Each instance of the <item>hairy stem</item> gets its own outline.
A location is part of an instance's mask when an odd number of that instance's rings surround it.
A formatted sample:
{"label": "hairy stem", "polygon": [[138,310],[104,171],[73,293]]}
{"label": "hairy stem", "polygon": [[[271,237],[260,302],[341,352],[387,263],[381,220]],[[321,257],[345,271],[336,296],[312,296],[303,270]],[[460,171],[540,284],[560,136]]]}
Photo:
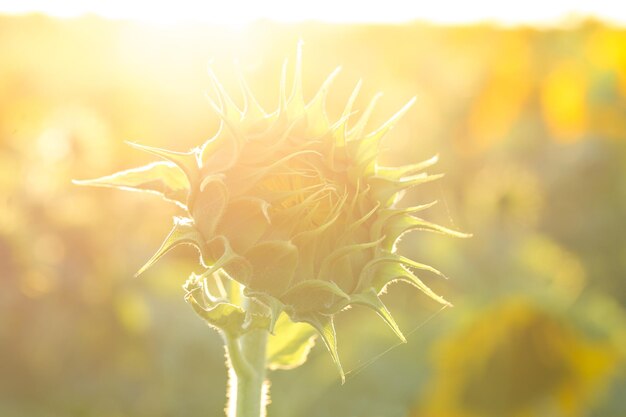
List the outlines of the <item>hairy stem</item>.
{"label": "hairy stem", "polygon": [[[237,338],[226,336],[226,347],[229,359],[229,379],[227,417],[264,417],[267,397],[267,384],[265,380],[266,358],[267,330],[261,329],[254,329]],[[263,307],[246,299],[243,303],[247,305],[249,313],[259,312]]]}

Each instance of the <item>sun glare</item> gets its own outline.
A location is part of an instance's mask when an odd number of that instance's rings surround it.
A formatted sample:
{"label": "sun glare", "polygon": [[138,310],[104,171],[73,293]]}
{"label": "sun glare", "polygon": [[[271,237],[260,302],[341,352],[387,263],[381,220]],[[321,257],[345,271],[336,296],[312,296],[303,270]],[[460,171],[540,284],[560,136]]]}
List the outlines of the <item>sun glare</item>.
{"label": "sun glare", "polygon": [[175,4],[144,1],[128,1],[68,0],[49,2],[42,0],[23,0],[19,2],[0,0],[0,13],[17,14],[39,12],[59,17],[75,17],[87,14],[94,14],[109,18],[134,20],[167,25],[188,22],[199,22],[235,26],[240,26],[255,20],[266,19],[284,22],[297,22],[311,20],[339,23],[397,23],[418,20],[447,24],[472,23],[486,21],[508,24],[528,23],[537,24],[560,22],[574,16],[593,16],[620,23],[626,22],[626,6],[616,1],[600,0],[593,2],[558,0],[549,2],[532,0],[521,3],[499,2],[491,0],[478,0],[468,3],[445,0],[434,2],[406,2],[402,0],[387,0],[383,6],[365,7],[355,1],[320,0],[306,3],[281,0],[252,1],[238,0],[218,3],[194,0],[179,0]]}

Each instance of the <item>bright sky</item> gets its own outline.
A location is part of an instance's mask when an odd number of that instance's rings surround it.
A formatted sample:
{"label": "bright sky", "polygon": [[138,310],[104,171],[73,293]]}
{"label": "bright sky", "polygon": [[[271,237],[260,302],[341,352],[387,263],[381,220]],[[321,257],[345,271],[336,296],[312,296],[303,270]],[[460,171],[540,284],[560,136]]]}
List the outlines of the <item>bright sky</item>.
{"label": "bright sky", "polygon": [[[0,13],[15,13],[42,12],[59,17],[72,17],[90,13],[112,18],[127,18],[150,22],[171,24],[187,21],[196,21],[237,25],[261,18],[290,22],[309,20],[350,23],[357,22],[402,22],[418,19],[441,23],[468,23],[488,20],[506,24],[525,23],[558,23],[571,16],[595,16],[617,23],[626,24],[626,0],[531,0],[517,1],[471,0],[460,1],[446,0],[388,0],[367,2],[367,0],[317,0],[311,1],[279,0],[181,0],[160,2],[152,0],[0,0]],[[376,4],[376,6],[363,6],[366,4]]]}

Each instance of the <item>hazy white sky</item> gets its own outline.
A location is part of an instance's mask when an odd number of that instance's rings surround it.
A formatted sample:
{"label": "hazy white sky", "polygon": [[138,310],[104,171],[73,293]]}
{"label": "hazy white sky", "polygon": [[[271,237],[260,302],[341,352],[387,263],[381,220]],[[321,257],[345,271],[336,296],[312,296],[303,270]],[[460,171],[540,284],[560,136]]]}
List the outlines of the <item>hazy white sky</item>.
{"label": "hazy white sky", "polygon": [[428,20],[440,23],[465,23],[489,20],[507,24],[512,23],[550,23],[559,22],[571,15],[590,15],[626,25],[626,0],[533,0],[517,1],[469,0],[463,1],[441,0],[378,0],[374,1],[360,0],[316,0],[303,2],[295,0],[181,0],[162,2],[155,0],[0,0],[0,13],[21,13],[37,11],[57,16],[70,17],[91,13],[114,18],[128,18],[160,23],[175,23],[188,20],[231,24],[242,24],[255,19],[266,18],[282,21],[319,20],[331,22],[402,22],[417,19]]}

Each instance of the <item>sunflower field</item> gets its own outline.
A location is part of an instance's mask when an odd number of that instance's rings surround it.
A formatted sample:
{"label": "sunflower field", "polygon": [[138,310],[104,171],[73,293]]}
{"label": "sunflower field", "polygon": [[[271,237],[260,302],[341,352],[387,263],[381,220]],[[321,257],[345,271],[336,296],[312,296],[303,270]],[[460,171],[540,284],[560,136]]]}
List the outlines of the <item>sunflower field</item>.
{"label": "sunflower field", "polygon": [[153,195],[75,186],[71,180],[92,178],[150,163],[155,159],[128,146],[127,142],[184,152],[214,136],[221,122],[206,98],[214,93],[208,65],[237,103],[241,98],[236,71],[242,71],[260,106],[272,112],[280,100],[279,85],[284,58],[293,66],[297,44],[303,42],[302,96],[312,99],[328,75],[340,66],[325,103],[331,120],[340,118],[357,81],[362,80],[361,92],[354,100],[354,109],[366,109],[371,97],[383,92],[365,130],[375,130],[415,96],[415,102],[382,143],[377,158],[385,166],[407,165],[438,156],[438,163],[428,170],[446,175],[406,193],[402,203],[412,207],[437,201],[420,215],[431,223],[473,235],[461,240],[437,233],[408,233],[397,243],[400,254],[432,266],[449,278],[418,270],[421,281],[455,306],[442,305],[403,282],[389,287],[381,297],[406,338],[404,345],[370,310],[357,305],[336,315],[335,326],[345,385],[320,339],[312,348],[307,362],[292,371],[272,370],[269,417],[620,417],[626,412],[626,29],[590,19],[561,27],[441,26],[423,23],[400,25],[281,24],[261,21],[242,28],[197,25],[160,27],[88,16],[69,20],[30,15],[0,18],[0,416],[162,417],[224,415],[226,377],[223,342],[184,305],[182,285],[199,264],[196,250],[178,246],[139,277],[133,277],[157,249],[179,211],[175,205],[155,204]]}

